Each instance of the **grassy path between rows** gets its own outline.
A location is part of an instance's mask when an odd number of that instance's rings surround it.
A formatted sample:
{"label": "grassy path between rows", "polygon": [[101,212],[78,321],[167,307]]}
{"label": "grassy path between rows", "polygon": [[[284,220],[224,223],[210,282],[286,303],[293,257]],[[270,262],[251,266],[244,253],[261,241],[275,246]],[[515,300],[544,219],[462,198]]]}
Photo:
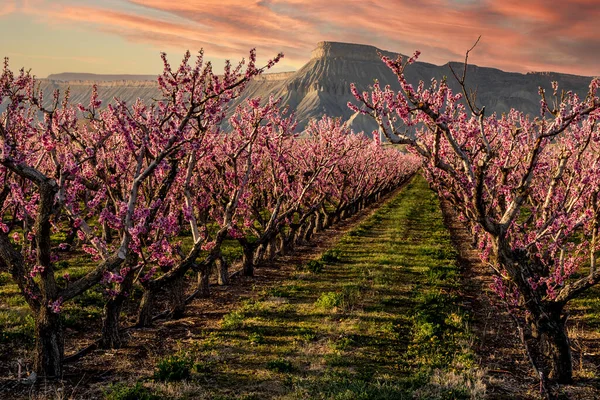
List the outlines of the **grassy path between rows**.
{"label": "grassy path between rows", "polygon": [[[258,298],[246,301],[236,310],[224,316],[219,328],[180,342],[180,352],[158,362],[156,376],[139,384],[135,391],[167,398],[248,399],[400,399],[407,398],[452,399],[480,397],[483,390],[470,347],[471,337],[467,327],[467,318],[459,307],[460,300],[456,295],[460,277],[453,248],[443,222],[438,200],[421,177],[416,177],[402,192],[342,238],[335,247],[322,254],[320,259],[299,267],[297,272],[279,286],[264,290]],[[107,392],[107,397],[118,399],[132,390],[117,385]],[[184,377],[186,382],[172,382]]]}

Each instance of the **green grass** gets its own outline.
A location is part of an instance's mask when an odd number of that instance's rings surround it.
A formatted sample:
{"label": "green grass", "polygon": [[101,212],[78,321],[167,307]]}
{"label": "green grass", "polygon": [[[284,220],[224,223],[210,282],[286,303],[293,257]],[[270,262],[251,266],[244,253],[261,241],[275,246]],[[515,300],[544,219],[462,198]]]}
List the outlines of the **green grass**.
{"label": "green grass", "polygon": [[256,300],[249,300],[223,318],[220,329],[203,333],[188,350],[190,359],[209,363],[213,367],[199,375],[193,372],[187,386],[179,388],[182,399],[202,391],[198,398],[240,399],[249,396],[262,399],[457,399],[480,395],[482,387],[470,347],[471,335],[467,328],[469,316],[461,309],[457,290],[460,276],[449,236],[444,227],[438,202],[422,178],[417,178],[401,193],[343,238],[320,258],[324,266],[318,273],[307,273],[304,267],[288,280],[261,292]]}

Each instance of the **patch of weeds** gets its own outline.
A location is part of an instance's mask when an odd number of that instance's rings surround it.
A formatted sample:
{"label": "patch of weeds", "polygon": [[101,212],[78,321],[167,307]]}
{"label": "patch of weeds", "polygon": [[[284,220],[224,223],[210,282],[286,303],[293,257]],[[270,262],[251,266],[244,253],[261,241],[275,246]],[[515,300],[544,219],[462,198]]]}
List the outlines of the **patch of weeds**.
{"label": "patch of weeds", "polygon": [[322,262],[329,263],[336,263],[341,262],[342,257],[342,253],[341,250],[337,249],[330,249],[323,253],[320,258]]}
{"label": "patch of weeds", "polygon": [[294,371],[294,367],[290,361],[282,358],[277,359],[269,361],[266,365],[266,368],[272,371],[274,371],[282,373],[289,373]]}
{"label": "patch of weeds", "polygon": [[0,285],[4,285],[8,283],[12,282],[12,276],[7,272],[1,272],[0,275]]}
{"label": "patch of weeds", "polygon": [[303,327],[299,329],[298,329],[295,337],[296,337],[297,340],[306,342],[310,342],[316,339],[317,338],[317,334],[311,329],[309,328]]}
{"label": "patch of weeds", "polygon": [[297,285],[286,285],[284,286],[271,288],[265,291],[265,295],[272,297],[288,298],[293,296],[301,290],[301,287]]}
{"label": "patch of weeds", "polygon": [[349,348],[355,344],[354,340],[350,337],[344,336],[334,341],[331,345],[332,348],[336,350],[345,350]]}
{"label": "patch of weeds", "polygon": [[242,328],[244,324],[245,315],[239,311],[233,311],[224,315],[221,323],[221,327],[226,330],[236,330]]}
{"label": "patch of weeds", "polygon": [[420,254],[437,260],[452,260],[456,259],[457,255],[456,251],[454,249],[446,247],[446,248],[437,247],[429,246],[422,246],[420,249]]}
{"label": "patch of weeds", "polygon": [[346,311],[351,309],[353,305],[357,302],[360,296],[362,284],[351,284],[343,287],[341,291],[322,293],[320,297],[316,300],[315,305],[318,308],[329,310],[340,309]]}
{"label": "patch of weeds", "polygon": [[316,301],[315,304],[316,307],[329,310],[336,308],[341,308],[344,304],[344,295],[339,292],[327,292],[322,294]]}
{"label": "patch of weeds", "polygon": [[325,362],[328,366],[333,367],[343,367],[351,365],[354,361],[352,359],[343,355],[339,352],[335,352],[330,354],[326,354],[324,357]]}
{"label": "patch of weeds", "polygon": [[448,400],[475,399],[486,398],[486,386],[483,380],[483,373],[480,371],[465,371],[465,373],[459,373],[436,370],[432,375],[429,381],[423,385],[414,393],[414,398],[419,399]]}
{"label": "patch of weeds", "polygon": [[162,398],[155,394],[153,394],[151,390],[145,387],[138,381],[133,387],[123,383],[119,383],[111,385],[104,393],[104,400],[159,400]]}
{"label": "patch of weeds", "polygon": [[193,371],[199,374],[209,374],[213,372],[215,368],[216,363],[213,361],[198,361],[193,364]]}
{"label": "patch of weeds", "polygon": [[302,389],[301,398],[325,398],[335,400],[392,400],[409,398],[413,397],[407,391],[396,382],[392,383],[384,380],[361,379],[359,377],[336,370],[329,370],[318,380],[302,382],[297,390],[298,395]]}
{"label": "patch of weeds", "polygon": [[263,397],[259,395],[254,393],[249,393],[251,394],[244,394],[239,396],[233,395],[217,395],[213,397],[211,397],[211,400],[261,400],[264,398]]}
{"label": "patch of weeds", "polygon": [[11,343],[18,342],[23,344],[28,348],[34,345],[35,340],[34,336],[35,324],[34,317],[30,314],[12,313],[10,311],[0,312],[0,343]]}
{"label": "patch of weeds", "polygon": [[73,302],[83,307],[90,306],[94,306],[99,308],[103,307],[105,302],[105,298],[103,294],[98,290],[88,290],[78,297],[77,296],[76,300]]}
{"label": "patch of weeds", "polygon": [[304,269],[312,273],[318,273],[322,272],[324,268],[324,264],[320,261],[316,260],[311,260],[304,265]]}
{"label": "patch of weeds", "polygon": [[24,298],[20,295],[15,295],[17,296],[11,296],[6,298],[5,301],[6,304],[11,307],[23,307],[27,305],[27,303]]}
{"label": "patch of weeds", "polygon": [[248,336],[248,340],[250,344],[254,345],[266,343],[263,335],[261,332],[251,332]]}
{"label": "patch of weeds", "polygon": [[189,357],[180,355],[173,355],[163,359],[158,362],[154,375],[154,379],[166,382],[169,382],[185,380],[190,378],[193,362]]}
{"label": "patch of weeds", "polygon": [[349,232],[348,235],[351,237],[359,237],[364,236],[367,232],[364,227],[361,226]]}
{"label": "patch of weeds", "polygon": [[81,307],[72,305],[65,308],[61,314],[61,316],[64,326],[68,328],[81,329],[85,328],[94,323],[100,320],[103,311],[99,308],[91,306]]}

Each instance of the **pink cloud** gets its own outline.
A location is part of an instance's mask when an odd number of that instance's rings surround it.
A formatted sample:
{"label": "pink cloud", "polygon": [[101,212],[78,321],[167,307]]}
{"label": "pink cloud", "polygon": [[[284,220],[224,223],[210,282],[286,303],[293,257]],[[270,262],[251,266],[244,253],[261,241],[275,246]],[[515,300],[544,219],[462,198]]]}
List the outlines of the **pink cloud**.
{"label": "pink cloud", "polygon": [[117,11],[101,7],[82,7],[76,3],[62,4],[40,0],[28,0],[36,2],[36,7],[30,7],[30,12],[43,13],[61,21],[93,23],[100,30],[118,34],[130,40],[180,48],[204,48],[210,56],[236,58],[246,55],[249,48],[258,47],[261,55],[270,56],[283,50],[287,61],[299,66],[306,62],[317,41],[330,40],[371,44],[387,50],[411,53],[415,49],[423,50],[423,60],[438,63],[461,59],[468,48],[482,35],[482,41],[473,54],[472,62],[513,71],[550,70],[589,75],[600,75],[600,39],[596,28],[600,13],[596,0],[578,0],[566,2],[555,0],[512,0],[498,1],[426,0],[417,2],[409,0],[368,0],[353,2],[345,0],[178,0],[127,0],[128,8]]}
{"label": "pink cloud", "polygon": [[0,5],[0,16],[7,15],[12,13],[16,11],[16,2],[13,0],[8,0],[1,4]]}

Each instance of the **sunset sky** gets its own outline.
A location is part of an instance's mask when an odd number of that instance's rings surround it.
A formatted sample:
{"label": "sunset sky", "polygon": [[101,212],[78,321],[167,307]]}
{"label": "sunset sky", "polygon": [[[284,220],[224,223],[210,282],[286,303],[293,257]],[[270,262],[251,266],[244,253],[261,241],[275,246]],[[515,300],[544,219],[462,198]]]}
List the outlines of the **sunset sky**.
{"label": "sunset sky", "polygon": [[282,51],[286,56],[278,70],[294,70],[305,64],[317,42],[325,40],[371,44],[382,49],[410,54],[417,49],[422,51],[421,60],[439,64],[462,59],[465,51],[482,35],[482,40],[470,60],[475,64],[494,67],[509,71],[556,71],[590,76],[600,75],[600,6],[597,0],[428,0],[424,1],[406,0],[368,1],[338,0],[20,0],[0,0],[0,56],[8,56],[13,70],[25,66],[41,77],[60,72],[155,74],[160,70],[159,51],[165,51],[174,59],[179,59],[184,51],[204,48],[207,56],[219,66],[226,57],[236,60],[247,55],[250,48],[257,47],[260,61]]}

